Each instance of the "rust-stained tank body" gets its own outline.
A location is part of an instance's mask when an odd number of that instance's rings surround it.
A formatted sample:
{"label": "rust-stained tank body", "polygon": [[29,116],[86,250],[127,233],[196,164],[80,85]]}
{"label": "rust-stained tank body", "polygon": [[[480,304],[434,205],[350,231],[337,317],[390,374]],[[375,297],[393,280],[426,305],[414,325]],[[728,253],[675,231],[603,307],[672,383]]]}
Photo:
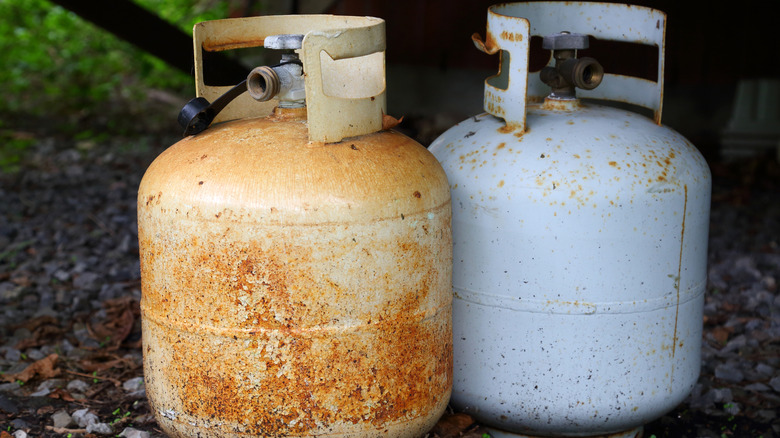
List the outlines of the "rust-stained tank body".
{"label": "rust-stained tank body", "polygon": [[306,107],[294,109],[275,109],[271,115],[221,123],[171,146],[150,165],[139,188],[138,211],[143,297],[142,304],[144,367],[147,394],[159,424],[171,436],[337,436],[341,437],[422,436],[434,425],[448,403],[452,383],[450,194],[445,174],[435,158],[422,146],[400,133],[380,130],[331,142],[313,141]]}

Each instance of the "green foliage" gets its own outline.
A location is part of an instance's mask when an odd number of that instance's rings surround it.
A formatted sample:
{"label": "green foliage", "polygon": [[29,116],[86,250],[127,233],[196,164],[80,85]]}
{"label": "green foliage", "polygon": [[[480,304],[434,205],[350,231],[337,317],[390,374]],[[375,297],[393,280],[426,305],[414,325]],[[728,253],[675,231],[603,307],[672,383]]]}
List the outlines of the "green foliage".
{"label": "green foliage", "polygon": [[[0,113],[20,113],[34,115],[82,114],[91,111],[102,103],[138,98],[150,87],[186,95],[190,94],[193,87],[191,78],[141,50],[84,20],[72,12],[43,0],[0,0],[0,81],[3,86],[3,96],[0,100]],[[136,0],[138,4],[152,11],[190,34],[193,24],[200,21],[226,17],[230,3],[226,0]],[[108,1],[104,7],[111,7]]]}
{"label": "green foliage", "polygon": [[[22,156],[24,151],[34,142],[34,138],[23,134],[19,134],[9,130],[4,130],[0,129],[0,172],[6,172],[10,173],[18,171]],[[0,261],[6,256],[6,251],[0,254]],[[0,105],[4,101],[0,98]]]}

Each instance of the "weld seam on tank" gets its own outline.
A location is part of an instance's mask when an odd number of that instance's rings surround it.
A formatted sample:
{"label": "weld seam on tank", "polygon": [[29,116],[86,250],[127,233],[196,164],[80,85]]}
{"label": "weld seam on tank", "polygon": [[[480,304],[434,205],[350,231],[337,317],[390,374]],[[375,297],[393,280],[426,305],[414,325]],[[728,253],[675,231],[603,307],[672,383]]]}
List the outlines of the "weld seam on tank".
{"label": "weld seam on tank", "polygon": [[[230,338],[234,336],[244,338],[254,338],[263,333],[277,332],[281,331],[288,335],[293,334],[301,337],[314,338],[324,336],[331,336],[334,332],[345,333],[356,332],[367,327],[380,326],[384,323],[359,324],[347,326],[339,326],[333,325],[312,327],[311,329],[299,329],[283,327],[272,328],[257,326],[250,329],[234,329],[224,328],[203,324],[202,322],[194,323],[175,322],[163,317],[159,317],[148,309],[144,309],[144,318],[159,326],[173,329],[180,333],[193,334],[204,332],[216,336]],[[411,319],[407,324],[392,323],[393,326],[416,326],[423,322],[434,319],[444,312],[449,312],[451,305],[450,301],[441,306],[430,312],[421,319]]]}
{"label": "weld seam on tank", "polygon": [[[332,221],[299,222],[279,220],[272,220],[264,216],[259,217],[254,221],[243,220],[242,223],[247,224],[261,224],[265,227],[281,227],[286,228],[292,226],[310,227],[354,225],[357,224],[372,224],[380,222],[393,221],[400,219],[402,215],[404,220],[414,219],[420,216],[426,216],[426,220],[431,220],[435,218],[435,212],[444,209],[450,209],[450,202],[446,201],[436,206],[422,210],[418,210],[412,213],[399,212],[385,217],[374,218],[367,220],[359,218],[353,221],[344,220]],[[205,222],[214,223],[219,223],[235,215],[240,216],[244,213],[238,209],[232,211],[229,215],[225,216],[221,215],[220,218],[213,217],[212,212],[206,212],[194,218],[186,216],[193,211],[181,209],[178,214],[186,218],[178,218],[173,222],[190,221],[194,223],[201,223]],[[274,213],[270,213],[271,206],[266,208],[269,210],[268,216],[273,215],[281,216],[285,215],[284,210]],[[175,215],[174,211],[169,211],[171,217]],[[225,210],[232,210],[228,208]]]}
{"label": "weld seam on tank", "polygon": [[457,299],[484,306],[532,313],[585,315],[596,314],[623,314],[642,313],[655,310],[660,310],[681,305],[698,298],[705,293],[706,282],[701,282],[693,287],[680,292],[680,299],[678,300],[676,290],[662,297],[646,300],[607,302],[562,302],[554,300],[532,299],[521,299],[505,296],[488,294],[483,292],[477,292],[458,287],[453,287],[453,293]]}

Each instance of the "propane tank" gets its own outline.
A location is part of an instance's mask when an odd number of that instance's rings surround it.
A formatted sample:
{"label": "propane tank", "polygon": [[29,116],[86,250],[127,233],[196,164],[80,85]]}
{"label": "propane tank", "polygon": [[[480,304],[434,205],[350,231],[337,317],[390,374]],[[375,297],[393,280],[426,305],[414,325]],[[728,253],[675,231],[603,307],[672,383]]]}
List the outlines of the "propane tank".
{"label": "propane tank", "polygon": [[[711,179],[707,163],[693,145],[676,132],[660,124],[663,88],[665,14],[654,9],[620,4],[563,2],[531,2],[494,5],[488,9],[487,38],[472,37],[478,48],[490,54],[501,53],[500,72],[485,81],[484,113],[455,125],[431,144],[430,149],[443,165],[449,179],[453,205],[454,289],[453,316],[454,372],[452,404],[489,427],[493,436],[641,436],[643,425],[671,410],[689,394],[699,375]],[[606,73],[597,60],[577,57],[577,51],[588,47],[588,34],[603,40],[619,40],[656,46],[659,56],[657,81]],[[537,72],[528,73],[529,42],[531,36],[543,36],[543,47],[552,51],[548,66]],[[581,97],[628,103],[652,110],[653,118],[623,109],[586,102]]]}
{"label": "propane tank", "polygon": [[[402,134],[385,129],[384,21],[371,17],[301,16],[239,18],[199,23],[194,30],[197,95],[179,116],[187,137],[164,151],[149,167],[138,190],[138,221],[141,265],[144,372],[149,402],[161,427],[171,436],[409,437],[422,435],[433,426],[448,404],[452,381],[450,193],[443,168],[425,148]],[[279,65],[257,68],[236,88],[204,85],[201,52],[257,46],[285,50]]]}

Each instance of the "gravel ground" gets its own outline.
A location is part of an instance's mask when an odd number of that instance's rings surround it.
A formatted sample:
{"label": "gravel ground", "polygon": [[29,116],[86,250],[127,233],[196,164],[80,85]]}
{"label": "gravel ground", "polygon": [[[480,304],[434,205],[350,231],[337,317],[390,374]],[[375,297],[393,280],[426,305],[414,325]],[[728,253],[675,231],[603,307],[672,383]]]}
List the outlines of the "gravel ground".
{"label": "gravel ground", "polygon": [[[135,197],[142,174],[153,158],[176,139],[150,137],[79,142],[25,133],[36,139],[18,174],[0,174],[0,391],[0,438],[117,435],[127,437],[163,436],[150,412],[143,387],[138,312],[140,289]],[[702,376],[690,397],[675,410],[646,427],[645,437],[780,437],[780,300],[776,283],[780,275],[780,204],[778,200],[780,172],[777,162],[770,157],[712,164],[714,182],[709,259],[709,282],[705,308]],[[448,415],[431,434],[438,436],[481,436],[481,430],[465,416]]]}

